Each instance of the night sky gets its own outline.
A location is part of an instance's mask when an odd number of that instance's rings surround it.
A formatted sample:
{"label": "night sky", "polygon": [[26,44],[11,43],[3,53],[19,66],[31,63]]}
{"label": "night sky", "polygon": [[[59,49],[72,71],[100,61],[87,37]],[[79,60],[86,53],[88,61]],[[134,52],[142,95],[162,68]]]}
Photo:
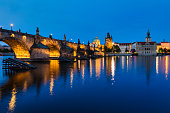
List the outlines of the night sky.
{"label": "night sky", "polygon": [[67,39],[73,39],[73,42],[77,42],[77,39],[80,38],[80,41],[87,43],[89,39],[91,43],[96,36],[100,39],[102,44],[104,44],[104,39],[109,31],[113,38],[113,42],[126,42],[145,41],[146,34],[149,27],[151,33],[152,41],[156,41],[159,42],[163,40],[170,41],[170,0],[1,0],[0,7],[0,25],[4,28],[10,29],[10,24],[13,23],[14,25],[13,29],[17,31],[20,27],[22,32],[27,32],[31,34],[35,34],[36,27],[39,27],[40,31],[40,35],[44,36],[48,36],[52,33],[54,38],[59,39],[63,39],[63,35],[66,34]]}

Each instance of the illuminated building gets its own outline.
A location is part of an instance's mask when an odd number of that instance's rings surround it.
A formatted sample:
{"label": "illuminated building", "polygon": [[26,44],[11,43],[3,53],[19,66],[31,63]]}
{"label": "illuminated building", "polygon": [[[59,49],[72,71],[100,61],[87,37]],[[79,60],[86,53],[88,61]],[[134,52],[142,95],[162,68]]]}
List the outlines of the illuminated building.
{"label": "illuminated building", "polygon": [[97,36],[90,45],[92,47],[96,46],[95,47],[101,46],[100,45],[100,41]]}
{"label": "illuminated building", "polygon": [[119,47],[121,51],[121,53],[126,53],[126,49],[127,50],[130,52],[132,48],[132,43],[119,43]]}
{"label": "illuminated building", "polygon": [[170,42],[161,42],[161,46],[164,50],[164,48],[169,49],[170,49]]}
{"label": "illuminated building", "polygon": [[165,49],[165,47],[168,51],[170,48],[170,42],[160,42],[162,43],[158,43],[157,46],[157,51],[158,53],[160,48]]}
{"label": "illuminated building", "polygon": [[157,54],[156,49],[157,51],[157,47],[156,42],[151,42],[151,39],[149,30],[148,29],[147,36],[145,39],[145,42],[138,42],[134,43],[136,44],[136,51],[138,54],[139,55],[156,55]]}
{"label": "illuminated building", "polygon": [[107,33],[107,37],[105,37],[105,46],[110,49],[112,48],[113,44],[112,39],[112,35],[111,37],[109,33]]}

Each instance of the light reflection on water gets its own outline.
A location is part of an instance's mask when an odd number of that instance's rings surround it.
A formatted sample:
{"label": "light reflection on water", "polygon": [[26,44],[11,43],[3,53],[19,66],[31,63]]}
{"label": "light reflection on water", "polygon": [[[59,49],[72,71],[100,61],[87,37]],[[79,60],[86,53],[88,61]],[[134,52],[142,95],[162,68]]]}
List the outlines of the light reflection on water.
{"label": "light reflection on water", "polygon": [[12,95],[10,102],[9,103],[9,109],[7,110],[11,111],[9,112],[14,111],[15,107],[16,99],[16,93],[17,93],[15,88],[14,87],[11,93]]}
{"label": "light reflection on water", "polygon": [[[56,60],[52,60],[49,62],[29,62],[38,67],[37,69],[25,72],[13,73],[6,71],[0,71],[0,111],[5,112],[9,111],[11,112],[13,111],[20,112],[25,109],[29,112],[35,112],[34,108],[27,109],[26,105],[30,103],[37,103],[35,108],[42,108],[37,112],[43,112],[42,103],[46,105],[46,109],[54,109],[50,112],[56,112],[55,111],[53,104],[56,104],[59,100],[60,104],[57,105],[58,110],[56,111],[61,111],[62,106],[69,102],[73,99],[72,106],[73,108],[70,110],[75,110],[73,106],[80,105],[75,103],[78,102],[82,105],[88,106],[93,111],[97,111],[96,109],[100,106],[99,111],[103,109],[104,110],[109,106],[115,106],[115,111],[119,111],[120,105],[119,101],[130,102],[127,98],[124,98],[125,94],[132,100],[130,101],[135,101],[140,106],[146,106],[142,104],[143,98],[150,98],[146,97],[146,92],[156,98],[153,99],[158,99],[157,101],[161,101],[164,106],[164,101],[168,106],[170,99],[162,100],[157,97],[162,96],[159,91],[155,90],[159,87],[165,87],[160,89],[164,93],[170,96],[170,93],[163,89],[170,89],[168,86],[170,83],[168,80],[170,60],[169,62],[170,56],[156,56],[158,57],[150,56],[143,57],[137,56],[132,57],[130,56],[124,56],[120,57],[114,56],[112,57],[100,58],[95,60],[91,59],[88,61],[83,60],[79,60],[74,63],[63,63]],[[125,105],[130,109],[134,104],[133,103]],[[97,97],[100,98],[100,102],[93,102]],[[34,99],[34,96],[31,94],[35,94],[37,98],[41,98],[40,100]],[[108,104],[101,107],[100,104],[108,102]],[[141,95],[142,93],[143,97],[137,98],[136,95]],[[89,112],[90,109],[85,110],[80,112]],[[150,101],[148,102],[151,103],[156,106],[157,106],[154,102]],[[92,108],[90,107],[95,103],[97,105]],[[150,88],[151,92],[147,91],[147,88]],[[79,106],[79,109],[83,109],[83,107]],[[106,110],[113,111],[113,109],[108,109]],[[62,112],[68,112],[66,109]],[[92,103],[86,104],[87,101]],[[2,63],[2,56],[0,61]],[[21,104],[20,101],[25,102]],[[117,99],[113,98],[117,96]],[[92,96],[89,95],[96,95]]]}

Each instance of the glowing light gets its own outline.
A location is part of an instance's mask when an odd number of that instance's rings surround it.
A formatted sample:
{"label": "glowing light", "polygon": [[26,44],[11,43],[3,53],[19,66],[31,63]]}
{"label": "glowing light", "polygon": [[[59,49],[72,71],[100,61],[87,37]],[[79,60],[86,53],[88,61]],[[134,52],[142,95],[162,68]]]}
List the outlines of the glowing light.
{"label": "glowing light", "polygon": [[58,58],[60,56],[60,52],[57,50],[50,48],[50,57],[52,57],[55,58],[53,57]]}
{"label": "glowing light", "polygon": [[14,51],[16,59],[17,58],[30,58],[30,54],[26,46],[18,41],[11,39],[3,41],[8,44],[12,49]]}
{"label": "glowing light", "polygon": [[168,69],[169,61],[169,57],[167,55],[165,58],[165,70],[166,78],[168,81]]}
{"label": "glowing light", "polygon": [[92,77],[92,60],[90,58],[90,77]]}
{"label": "glowing light", "polygon": [[96,78],[99,79],[100,77],[101,65],[101,59],[96,59],[95,62],[96,60],[95,64],[96,64],[95,68],[96,66]]}
{"label": "glowing light", "polygon": [[10,24],[11,27],[13,27],[13,24]]}
{"label": "glowing light", "polygon": [[116,69],[115,64],[115,60],[113,56],[112,59],[112,64],[111,62],[112,70],[112,79],[110,80],[114,81],[115,71],[115,67]]}
{"label": "glowing light", "polygon": [[27,81],[25,81],[24,84],[23,91],[25,92],[27,89]]}
{"label": "glowing light", "polygon": [[73,69],[71,69],[70,80],[70,85],[72,89],[73,79]]}
{"label": "glowing light", "polygon": [[129,61],[128,63],[129,60],[127,55],[127,70],[128,72],[128,68],[129,64],[128,66]]}
{"label": "glowing light", "polygon": [[78,70],[80,70],[80,60],[78,60]]}
{"label": "glowing light", "polygon": [[26,36],[24,36],[22,37],[24,41],[26,40]]}
{"label": "glowing light", "polygon": [[51,35],[52,37],[52,32]]}
{"label": "glowing light", "polygon": [[104,56],[103,58],[103,61],[102,62],[103,64],[102,67],[104,71]]}
{"label": "glowing light", "polygon": [[85,69],[84,68],[84,64],[82,67],[82,78],[84,81],[84,73]]}
{"label": "glowing light", "polygon": [[15,37],[15,34],[11,34],[11,37]]}
{"label": "glowing light", "polygon": [[75,57],[77,53],[75,52],[77,51],[73,51],[73,56]]}
{"label": "glowing light", "polygon": [[122,69],[124,69],[125,57],[126,56],[122,56]]}
{"label": "glowing light", "polygon": [[159,60],[157,55],[156,60],[156,72],[158,75],[159,71],[159,66],[158,68],[159,64]]}
{"label": "glowing light", "polygon": [[10,102],[9,101],[9,106],[8,110],[13,111],[14,111],[15,107],[16,99],[16,93],[17,93],[15,88],[13,88],[12,92],[12,96]]}
{"label": "glowing light", "polygon": [[71,40],[72,42],[72,39]]}
{"label": "glowing light", "polygon": [[53,91],[54,83],[54,79],[53,75],[51,75],[50,82],[50,95],[53,95]]}

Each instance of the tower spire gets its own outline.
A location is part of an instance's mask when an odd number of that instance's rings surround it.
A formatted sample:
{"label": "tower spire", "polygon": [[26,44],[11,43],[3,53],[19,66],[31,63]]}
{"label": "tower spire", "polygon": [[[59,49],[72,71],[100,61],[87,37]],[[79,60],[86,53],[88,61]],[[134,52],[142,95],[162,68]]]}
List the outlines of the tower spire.
{"label": "tower spire", "polygon": [[148,27],[147,37],[150,38],[150,32]]}
{"label": "tower spire", "polygon": [[151,42],[151,40],[149,28],[148,27],[147,37],[145,38],[145,42]]}

